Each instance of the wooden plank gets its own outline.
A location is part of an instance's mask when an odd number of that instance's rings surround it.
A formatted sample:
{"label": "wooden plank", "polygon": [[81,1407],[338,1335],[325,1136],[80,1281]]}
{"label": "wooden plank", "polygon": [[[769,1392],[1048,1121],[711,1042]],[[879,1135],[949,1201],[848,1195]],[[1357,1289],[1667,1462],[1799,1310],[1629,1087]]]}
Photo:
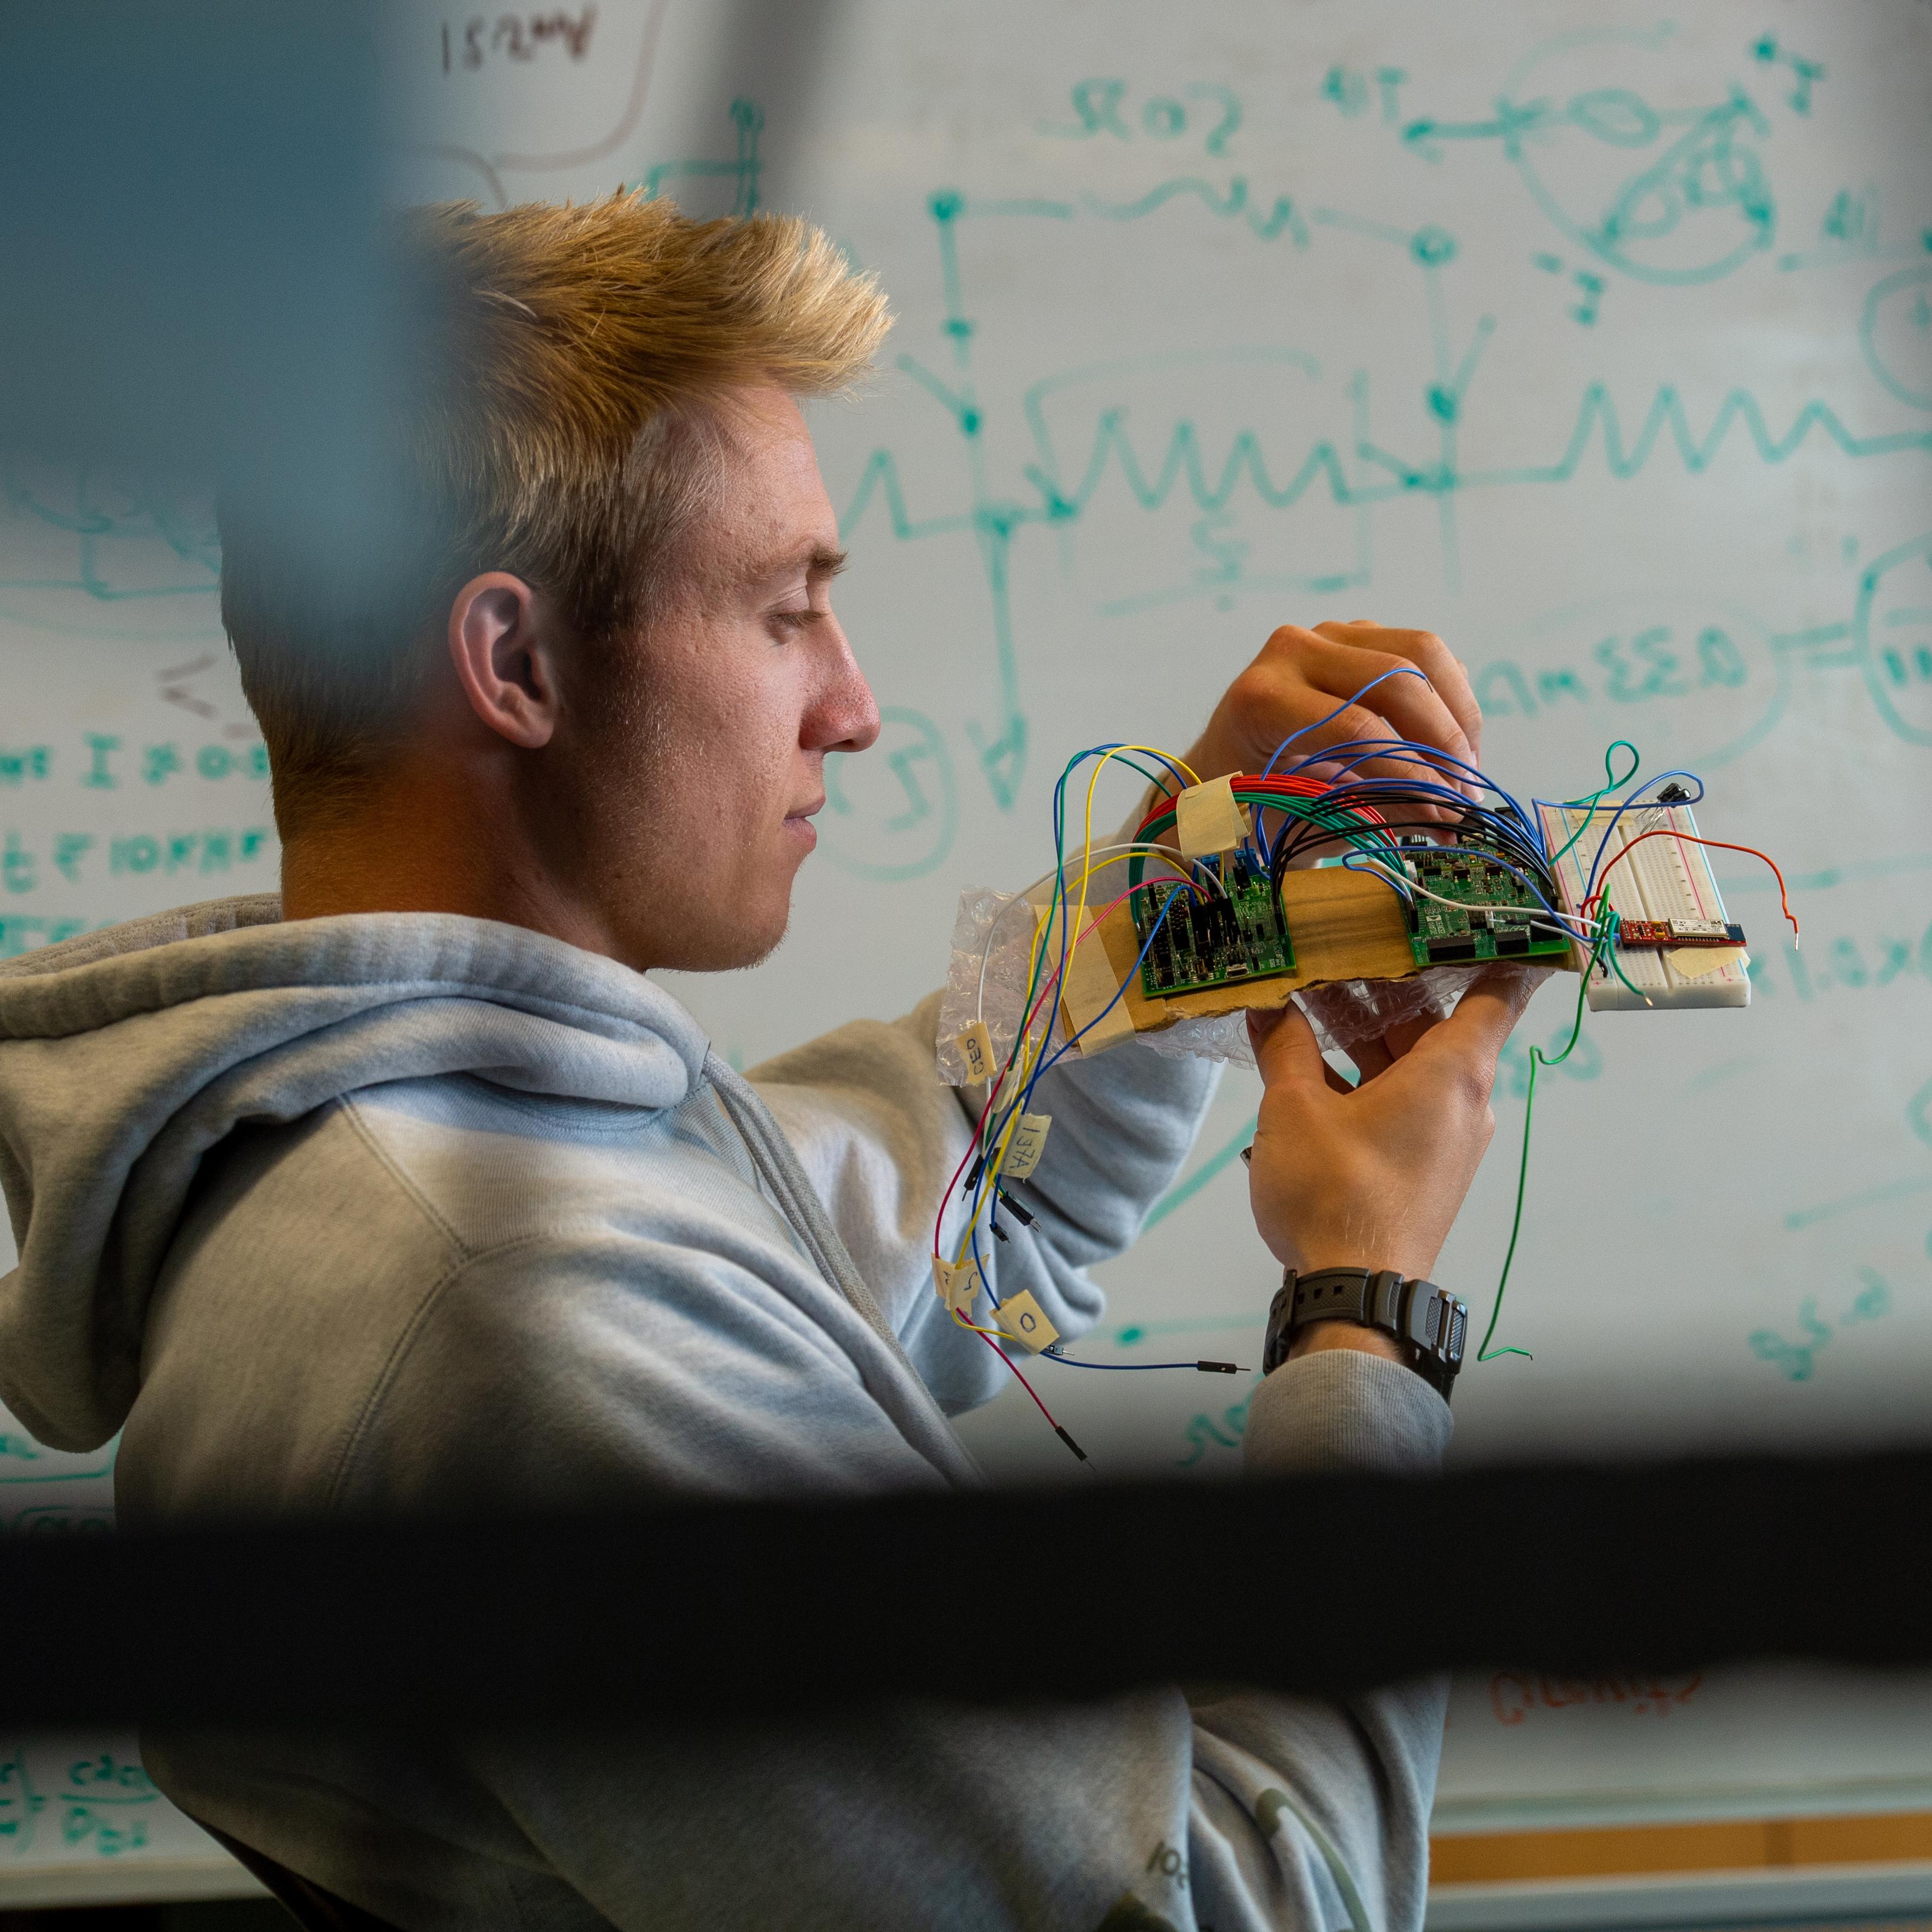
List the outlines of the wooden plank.
{"label": "wooden plank", "polygon": [[85,1862],[21,1864],[0,1871],[0,1913],[27,1912],[45,1907],[158,1905],[165,1902],[268,1898],[265,1887],[236,1862],[223,1854],[206,1858],[152,1858],[144,1860],[136,1852],[111,1859],[97,1858]]}
{"label": "wooden plank", "polygon": [[1781,1818],[1438,1836],[1431,1840],[1431,1881],[1436,1884],[1620,1876],[1674,1873],[1932,1862],[1932,1813],[1924,1811],[1837,1816]]}
{"label": "wooden plank", "polygon": [[1765,1820],[1735,1820],[1688,1824],[1459,1835],[1432,1840],[1430,1877],[1432,1885],[1763,1868],[1772,1862],[1770,1837]]}
{"label": "wooden plank", "polygon": [[[1296,960],[1294,972],[1231,986],[1148,1000],[1133,966],[1142,944],[1125,903],[1109,912],[1099,930],[1115,981],[1128,982],[1124,1004],[1137,1031],[1159,1030],[1185,1017],[1210,1017],[1248,1009],[1270,1009],[1286,1004],[1292,993],[1306,986],[1352,980],[1395,980],[1417,974],[1400,901],[1390,885],[1364,872],[1326,867],[1289,872],[1282,880],[1281,898]],[[1561,961],[1538,960],[1575,970],[1575,962],[1567,953]]]}

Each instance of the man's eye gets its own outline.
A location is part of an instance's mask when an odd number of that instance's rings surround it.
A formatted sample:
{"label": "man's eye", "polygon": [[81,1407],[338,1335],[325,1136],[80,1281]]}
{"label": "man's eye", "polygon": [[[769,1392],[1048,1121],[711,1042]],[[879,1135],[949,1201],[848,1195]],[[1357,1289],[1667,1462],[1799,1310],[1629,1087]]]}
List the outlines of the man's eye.
{"label": "man's eye", "polygon": [[778,611],[772,614],[772,621],[780,628],[796,632],[804,630],[816,621],[822,614],[808,608],[802,610]]}

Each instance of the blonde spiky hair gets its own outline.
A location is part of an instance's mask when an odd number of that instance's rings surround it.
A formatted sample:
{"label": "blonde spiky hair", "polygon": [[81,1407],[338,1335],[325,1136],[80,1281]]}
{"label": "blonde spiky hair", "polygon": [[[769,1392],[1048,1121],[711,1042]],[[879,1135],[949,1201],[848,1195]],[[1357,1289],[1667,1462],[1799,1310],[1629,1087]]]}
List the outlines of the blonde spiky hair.
{"label": "blonde spiky hair", "polygon": [[324,584],[295,569],[248,501],[223,503],[222,615],[268,748],[283,836],[362,782],[405,730],[426,662],[425,637],[463,581],[488,568],[510,571],[554,596],[580,636],[593,644],[634,628],[676,566],[675,543],[718,474],[718,406],[743,386],[772,383],[801,397],[836,393],[868,367],[891,321],[874,280],[856,274],[822,232],[796,218],[769,214],[697,223],[666,202],[623,192],[581,206],[530,203],[490,214],[464,202],[414,209],[401,225],[404,256],[414,294],[392,461],[394,526],[407,536],[381,560],[342,560]]}

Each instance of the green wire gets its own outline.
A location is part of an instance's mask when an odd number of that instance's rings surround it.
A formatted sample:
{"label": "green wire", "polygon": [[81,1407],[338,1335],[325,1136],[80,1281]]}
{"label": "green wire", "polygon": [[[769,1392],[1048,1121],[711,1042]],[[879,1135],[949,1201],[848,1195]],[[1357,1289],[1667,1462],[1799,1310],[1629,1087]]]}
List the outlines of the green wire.
{"label": "green wire", "polygon": [[1532,1046],[1529,1052],[1529,1074],[1515,1208],[1510,1237],[1490,1321],[1476,1354],[1479,1364],[1507,1354],[1534,1360],[1528,1351],[1510,1346],[1490,1352],[1490,1343],[1495,1333],[1520,1236],[1526,1193],[1527,1172],[1537,1074],[1539,1066],[1556,1066],[1567,1060],[1580,1040],[1590,973],[1595,969],[1611,935],[1608,930],[1598,938],[1582,976],[1570,1037],[1559,1053],[1546,1058],[1540,1047]]}
{"label": "green wire", "polygon": [[[1172,773],[1157,774],[1148,772],[1146,769],[1123,754],[1117,754],[1115,762],[1125,765],[1147,779],[1150,784],[1164,790],[1168,784],[1178,782]],[[1068,772],[1073,768],[1070,764]]]}
{"label": "green wire", "polygon": [[[1607,782],[1604,787],[1584,798],[1561,802],[1567,808],[1585,806],[1585,817],[1564,845],[1550,861],[1550,868],[1553,879],[1557,864],[1573,848],[1590,825],[1597,804],[1610,792],[1628,784],[1640,767],[1641,758],[1636,747],[1628,740],[1618,740],[1606,748],[1605,767]],[[1615,776],[1611,763],[1612,754],[1619,747],[1629,752],[1634,761],[1628,772],[1621,779]]]}
{"label": "green wire", "polygon": [[[1232,793],[1236,802],[1279,810],[1334,832],[1370,856],[1385,858],[1392,853],[1399,859],[1400,849],[1394,838],[1378,828],[1365,826],[1360,819],[1342,808],[1322,808],[1318,801],[1288,799],[1237,789]],[[1177,814],[1171,808],[1150,821],[1142,829],[1141,838],[1150,842],[1174,824]],[[1130,861],[1130,892],[1141,890],[1145,854],[1136,854]]]}
{"label": "green wire", "polygon": [[[1478,1363],[1510,1354],[1534,1359],[1529,1351],[1511,1346],[1491,1349],[1520,1238],[1526,1201],[1534,1098],[1538,1068],[1558,1066],[1568,1059],[1580,1039],[1590,976],[1606,961],[1624,985],[1640,998],[1646,997],[1628,978],[1616,956],[1615,935],[1620,917],[1606,908],[1604,922],[1581,976],[1570,1035],[1559,1052],[1546,1056],[1540,1047],[1532,1046],[1516,1198],[1510,1232],[1489,1322],[1476,1354]],[[1396,842],[1384,832],[1379,840],[1355,818],[1321,810],[1318,802],[1235,790],[1236,802],[1274,808],[1332,831],[1370,856],[1380,856],[1376,846],[1400,854]],[[1551,873],[1588,828],[1595,807],[1604,796],[1630,783],[1641,766],[1641,754],[1630,741],[1618,739],[1605,750],[1606,785],[1583,798],[1562,802],[1567,807],[1585,807],[1583,821],[1550,861]],[[1174,825],[1176,814],[1171,808],[1148,824],[1141,836],[1148,841]],[[1615,772],[1612,756],[1618,748],[1629,752],[1633,764],[1621,778]],[[1130,864],[1130,892],[1140,887],[1144,855],[1135,854]]]}
{"label": "green wire", "polygon": [[1608,915],[1612,921],[1609,950],[1606,955],[1609,963],[1622,983],[1647,1006],[1653,1005],[1649,998],[1630,981],[1618,962],[1615,938],[1616,926],[1621,924],[1621,916],[1612,911]]}

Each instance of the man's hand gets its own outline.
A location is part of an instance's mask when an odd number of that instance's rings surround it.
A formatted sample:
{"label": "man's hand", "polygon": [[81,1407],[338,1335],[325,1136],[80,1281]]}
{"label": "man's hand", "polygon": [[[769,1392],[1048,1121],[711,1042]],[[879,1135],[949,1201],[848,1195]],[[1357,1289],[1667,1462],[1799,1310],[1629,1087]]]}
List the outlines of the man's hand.
{"label": "man's hand", "polygon": [[[1344,742],[1407,739],[1438,748],[1472,764],[1478,762],[1481,716],[1463,666],[1439,638],[1426,632],[1390,628],[1360,620],[1279,628],[1221,700],[1187,762],[1204,782],[1230,772],[1258,772],[1284,740],[1321,720],[1384,673],[1404,669],[1423,672],[1429,683],[1412,676],[1389,676],[1338,716],[1298,740],[1288,754],[1292,759]],[[1411,759],[1372,759],[1353,770],[1370,775],[1422,779],[1429,776]],[[1448,810],[1431,808],[1420,815],[1448,816]]]}
{"label": "man's hand", "polygon": [[[1534,968],[1494,968],[1476,980],[1448,1019],[1414,1022],[1354,1051],[1362,1083],[1352,1089],[1324,1061],[1306,1017],[1294,1006],[1250,1015],[1249,1025],[1265,1086],[1250,1166],[1250,1201],[1261,1234],[1278,1260],[1302,1272],[1336,1267],[1397,1270],[1410,1277],[1429,1276],[1495,1130],[1490,1101],[1498,1053],[1544,973]],[[1396,1353],[1377,1334],[1341,1323],[1322,1323],[1305,1339]]]}

